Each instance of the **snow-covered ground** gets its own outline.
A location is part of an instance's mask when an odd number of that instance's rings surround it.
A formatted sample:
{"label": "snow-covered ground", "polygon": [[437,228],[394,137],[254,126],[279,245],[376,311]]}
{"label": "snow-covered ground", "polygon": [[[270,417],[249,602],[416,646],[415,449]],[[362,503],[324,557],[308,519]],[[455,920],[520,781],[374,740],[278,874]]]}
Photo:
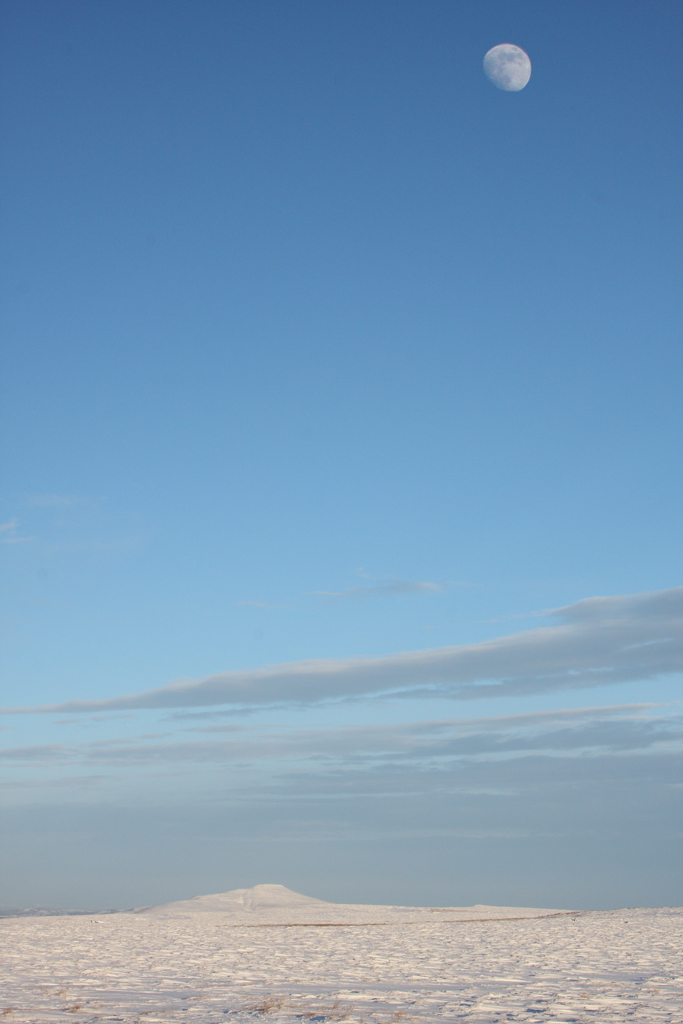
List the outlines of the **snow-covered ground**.
{"label": "snow-covered ground", "polygon": [[336,905],[304,897],[274,885],[113,915],[8,918],[0,921],[0,945],[3,964],[0,1015],[9,1022],[83,1021],[215,1024],[228,1021],[323,1022],[465,1021],[480,1024],[521,1021],[682,1023],[683,1019],[683,908],[574,913],[520,908],[398,908]]}

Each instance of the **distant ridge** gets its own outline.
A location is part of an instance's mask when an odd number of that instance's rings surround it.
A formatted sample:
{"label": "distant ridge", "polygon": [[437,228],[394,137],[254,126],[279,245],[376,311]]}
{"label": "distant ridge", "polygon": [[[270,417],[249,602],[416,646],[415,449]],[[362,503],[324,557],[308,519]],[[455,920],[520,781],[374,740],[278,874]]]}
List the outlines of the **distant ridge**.
{"label": "distant ridge", "polygon": [[102,916],[129,912],[116,909],[94,910],[64,909],[45,908],[41,907],[27,908],[20,908],[0,905],[0,918],[41,917],[70,916]]}
{"label": "distant ridge", "polygon": [[298,893],[279,884],[261,884],[248,888],[231,890],[227,892],[201,896],[157,906],[136,909],[131,913],[162,917],[193,917],[198,914],[219,915],[224,924],[243,925],[300,925],[339,926],[357,924],[414,923],[438,920],[443,922],[514,919],[542,917],[569,912],[555,909],[486,906],[478,905],[467,907],[437,907],[433,908],[373,905],[335,904]]}

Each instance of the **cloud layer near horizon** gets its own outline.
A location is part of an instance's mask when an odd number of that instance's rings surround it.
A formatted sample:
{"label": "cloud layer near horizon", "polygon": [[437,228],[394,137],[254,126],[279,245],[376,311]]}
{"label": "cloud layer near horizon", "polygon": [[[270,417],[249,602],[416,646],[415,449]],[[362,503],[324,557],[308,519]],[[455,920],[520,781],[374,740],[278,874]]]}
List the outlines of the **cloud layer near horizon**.
{"label": "cloud layer near horizon", "polygon": [[56,743],[1,749],[0,762],[7,765],[97,768],[119,768],[169,764],[253,765],[274,761],[286,775],[296,761],[318,781],[328,772],[339,782],[340,774],[410,765],[422,771],[441,771],[446,763],[498,761],[533,755],[560,757],[622,755],[654,751],[664,756],[679,751],[683,719],[680,705],[637,704],[631,705],[569,709],[494,717],[291,730],[271,726],[253,727],[229,725],[187,726],[180,731],[192,739],[160,733],[129,736],[88,742]]}
{"label": "cloud layer near horizon", "polygon": [[[670,704],[571,709],[489,718],[290,730],[270,724],[188,728],[176,733],[122,735],[96,739],[82,731],[61,742],[9,749],[3,753],[4,841],[0,847],[7,897],[15,905],[74,905],[74,891],[83,905],[129,906],[223,890],[276,877],[303,891],[338,874],[354,892],[387,892],[380,902],[402,902],[390,894],[392,885],[412,885],[425,905],[445,905],[438,893],[457,883],[464,894],[447,902],[541,905],[657,905],[680,902],[680,706]],[[50,872],[34,869],[49,850]]]}
{"label": "cloud layer near horizon", "polygon": [[310,660],[216,674],[197,681],[177,683],[136,694],[96,700],[75,700],[34,707],[0,709],[4,713],[73,713],[97,711],[220,706],[258,707],[287,704],[309,705],[351,698],[384,696],[443,697],[462,700],[490,696],[508,696],[601,686],[606,684],[649,679],[683,670],[683,586],[657,592],[585,599],[569,606],[545,612],[544,616],[559,619],[558,625],[549,625],[481,643],[400,653],[377,658]]}

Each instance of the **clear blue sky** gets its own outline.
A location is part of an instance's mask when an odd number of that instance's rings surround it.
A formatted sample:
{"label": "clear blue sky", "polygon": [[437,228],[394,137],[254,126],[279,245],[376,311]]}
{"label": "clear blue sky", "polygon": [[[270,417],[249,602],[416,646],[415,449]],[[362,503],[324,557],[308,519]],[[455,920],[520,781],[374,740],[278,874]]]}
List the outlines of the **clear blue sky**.
{"label": "clear blue sky", "polygon": [[[681,6],[675,2],[491,2],[487,0],[271,0],[2,2],[2,449],[3,705],[28,711],[4,716],[4,903],[99,907],[149,903],[269,881],[345,901],[603,906],[681,902],[673,740],[680,718],[680,654],[631,663],[627,651],[672,649],[682,616],[672,596],[639,597],[546,616],[588,598],[664,592],[681,584]],[[484,52],[502,41],[522,46],[533,61],[531,82],[518,94],[496,90],[481,71]],[[493,660],[469,670],[472,645],[519,633]],[[437,680],[430,650],[456,647]],[[412,651],[406,673],[387,657]],[[324,659],[301,676],[289,663]],[[283,665],[266,684],[258,668]],[[181,683],[179,702],[163,688]]]}

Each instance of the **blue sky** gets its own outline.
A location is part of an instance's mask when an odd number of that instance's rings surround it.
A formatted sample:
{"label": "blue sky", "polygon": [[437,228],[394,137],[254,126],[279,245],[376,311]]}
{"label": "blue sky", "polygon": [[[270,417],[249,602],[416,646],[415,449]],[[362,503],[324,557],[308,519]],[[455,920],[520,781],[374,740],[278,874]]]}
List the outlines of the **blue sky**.
{"label": "blue sky", "polygon": [[[680,264],[680,8],[676,3],[317,2],[36,2],[2,3],[3,500],[2,504],[3,748],[5,904],[100,907],[150,903],[269,881],[342,901],[607,906],[680,902],[680,775],[674,753],[680,722],[681,543]],[[518,94],[495,89],[481,71],[484,52],[501,41],[521,45],[533,61],[531,82]]]}

